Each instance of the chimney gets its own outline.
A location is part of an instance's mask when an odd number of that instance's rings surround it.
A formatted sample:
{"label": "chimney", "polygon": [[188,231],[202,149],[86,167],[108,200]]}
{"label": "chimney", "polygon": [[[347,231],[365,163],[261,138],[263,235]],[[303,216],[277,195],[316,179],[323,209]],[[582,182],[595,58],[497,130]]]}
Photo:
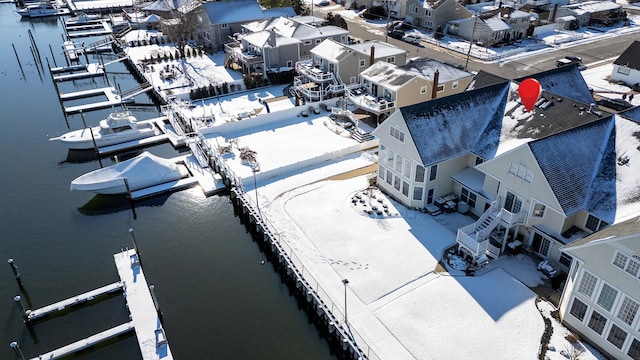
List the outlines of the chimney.
{"label": "chimney", "polygon": [[271,47],[276,47],[276,34],[274,29],[273,28],[269,30],[270,33],[267,42]]}
{"label": "chimney", "polygon": [[439,77],[439,71],[436,69],[433,76],[433,81],[432,94],[431,99],[435,99],[437,96],[437,92]]}
{"label": "chimney", "polygon": [[373,64],[375,60],[375,47],[373,44],[371,47],[370,57],[370,61],[369,66],[373,65]]}

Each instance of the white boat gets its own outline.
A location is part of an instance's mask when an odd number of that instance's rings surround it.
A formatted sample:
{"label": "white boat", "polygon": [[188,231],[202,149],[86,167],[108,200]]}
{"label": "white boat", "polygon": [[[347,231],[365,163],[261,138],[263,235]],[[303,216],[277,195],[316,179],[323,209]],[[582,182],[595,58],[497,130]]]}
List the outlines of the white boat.
{"label": "white boat", "polygon": [[134,191],[161,184],[179,180],[190,175],[184,165],[176,163],[174,161],[158,157],[146,151],[141,154],[129,160],[87,173],[73,180],[70,186],[70,191],[87,191],[102,194],[120,194],[127,193],[127,184],[130,191]]}
{"label": "white boat", "polygon": [[80,25],[98,21],[99,20],[101,20],[101,15],[97,14],[91,14],[81,13],[76,16],[72,17],[71,17],[65,21],[65,24],[69,26],[70,25]]}
{"label": "white boat", "polygon": [[32,18],[52,16],[63,15],[67,15],[70,13],[69,9],[63,8],[58,8],[54,6],[51,2],[47,1],[43,1],[38,3],[29,5],[17,11],[22,17],[27,17]]}
{"label": "white boat", "polygon": [[137,140],[157,135],[157,130],[155,124],[151,121],[142,121],[138,122],[135,117],[128,112],[111,113],[106,119],[100,121],[99,126],[77,130],[67,133],[59,137],[52,138],[49,140],[57,140],[65,144],[68,148],[77,150],[94,148],[94,140],[97,147],[101,147],[118,144],[130,141]]}

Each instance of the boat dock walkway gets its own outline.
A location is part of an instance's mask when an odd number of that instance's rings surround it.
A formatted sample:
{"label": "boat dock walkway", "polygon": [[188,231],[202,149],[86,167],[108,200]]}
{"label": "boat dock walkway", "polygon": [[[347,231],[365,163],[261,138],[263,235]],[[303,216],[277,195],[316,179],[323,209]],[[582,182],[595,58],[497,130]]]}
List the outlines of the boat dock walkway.
{"label": "boat dock walkway", "polygon": [[101,342],[120,335],[130,331],[134,328],[133,322],[128,322],[88,337],[52,351],[31,359],[32,360],[57,359],[72,354]]}
{"label": "boat dock walkway", "polygon": [[109,35],[113,33],[113,29],[107,21],[102,21],[101,25],[102,29],[100,30],[90,29],[68,28],[67,36],[69,39],[76,38],[85,37],[98,36]]}
{"label": "boat dock walkway", "polygon": [[137,253],[133,250],[126,250],[113,255],[120,281],[52,305],[30,312],[38,317],[56,310],[60,310],[59,307],[76,304],[83,299],[87,300],[92,297],[122,289],[130,317],[130,321],[77,341],[34,358],[31,360],[56,359],[67,356],[112,338],[128,332],[134,329],[143,359],[155,359],[172,360],[173,357],[157,311],[157,303],[145,278]]}
{"label": "boat dock walkway", "polygon": [[124,92],[121,97],[115,87],[107,87],[87,90],[70,93],[63,93],[59,94],[61,102],[103,95],[107,100],[105,101],[92,103],[67,107],[63,107],[66,114],[73,114],[121,105],[123,103],[132,102],[134,97],[151,89],[151,86],[141,86]]}
{"label": "boat dock walkway", "polygon": [[127,305],[135,331],[140,350],[143,359],[160,359],[171,360],[173,357],[151,293],[135,250],[127,250],[113,255],[117,270],[121,280],[124,284],[124,292]]}
{"label": "boat dock walkway", "polygon": [[[61,75],[53,75],[53,80],[58,82],[81,79],[86,78],[100,76],[104,75],[104,68],[100,64],[94,63],[83,65],[76,65],[68,67],[56,68],[56,73]],[[52,74],[54,73],[54,69],[51,69]],[[81,72],[75,72],[77,71],[83,71]]]}
{"label": "boat dock walkway", "polygon": [[27,318],[31,321],[47,316],[54,312],[61,311],[70,306],[78,305],[92,300],[96,297],[122,290],[123,286],[122,282],[116,282],[84,293],[34,310],[30,311]]}

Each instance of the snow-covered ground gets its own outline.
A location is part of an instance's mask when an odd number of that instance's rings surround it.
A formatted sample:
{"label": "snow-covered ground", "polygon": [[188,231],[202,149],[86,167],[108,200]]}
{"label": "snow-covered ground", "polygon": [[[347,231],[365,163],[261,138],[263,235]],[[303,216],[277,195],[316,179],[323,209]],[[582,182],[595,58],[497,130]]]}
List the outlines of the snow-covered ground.
{"label": "snow-covered ground", "polygon": [[[594,94],[614,99],[622,99],[622,94],[631,94],[632,92],[630,87],[609,82],[609,78],[613,69],[613,62],[616,58],[612,58],[609,63],[595,66],[590,66],[585,70],[581,72],[587,84],[594,90]],[[630,103],[635,106],[640,106],[640,94],[635,94]],[[625,100],[629,101],[628,95]]]}

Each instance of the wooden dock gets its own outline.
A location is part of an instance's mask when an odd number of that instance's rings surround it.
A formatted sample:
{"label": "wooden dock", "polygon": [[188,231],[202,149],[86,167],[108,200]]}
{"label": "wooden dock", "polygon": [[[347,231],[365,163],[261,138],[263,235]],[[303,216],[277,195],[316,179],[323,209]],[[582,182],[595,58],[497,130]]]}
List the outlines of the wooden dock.
{"label": "wooden dock", "polygon": [[74,353],[92,346],[98,343],[131,331],[134,327],[133,322],[129,322],[88,337],[65,346],[31,359],[32,360],[57,359]]}
{"label": "wooden dock", "polygon": [[137,255],[135,250],[127,250],[113,255],[119,276],[124,285],[124,291],[125,297],[135,331],[140,350],[142,354],[142,359],[160,359],[171,360],[173,357],[150,291]]}
{"label": "wooden dock", "polygon": [[69,28],[66,36],[70,39],[75,38],[97,36],[101,36],[113,34],[113,30],[110,25],[107,21],[102,21],[101,26],[102,29],[98,28],[99,29],[91,28],[87,29]]}
{"label": "wooden dock", "polygon": [[[83,65],[79,65],[71,66],[66,69],[64,68],[56,68],[58,75],[53,75],[53,80],[58,82],[81,79],[86,78],[100,76],[104,75],[104,68],[100,64],[94,63]],[[53,69],[50,70],[54,73]]]}
{"label": "wooden dock", "polygon": [[96,297],[122,290],[123,286],[122,282],[119,281],[85,293],[60,301],[28,312],[27,320],[32,321],[47,316],[52,313],[63,310],[68,307],[78,305],[92,300]]}

